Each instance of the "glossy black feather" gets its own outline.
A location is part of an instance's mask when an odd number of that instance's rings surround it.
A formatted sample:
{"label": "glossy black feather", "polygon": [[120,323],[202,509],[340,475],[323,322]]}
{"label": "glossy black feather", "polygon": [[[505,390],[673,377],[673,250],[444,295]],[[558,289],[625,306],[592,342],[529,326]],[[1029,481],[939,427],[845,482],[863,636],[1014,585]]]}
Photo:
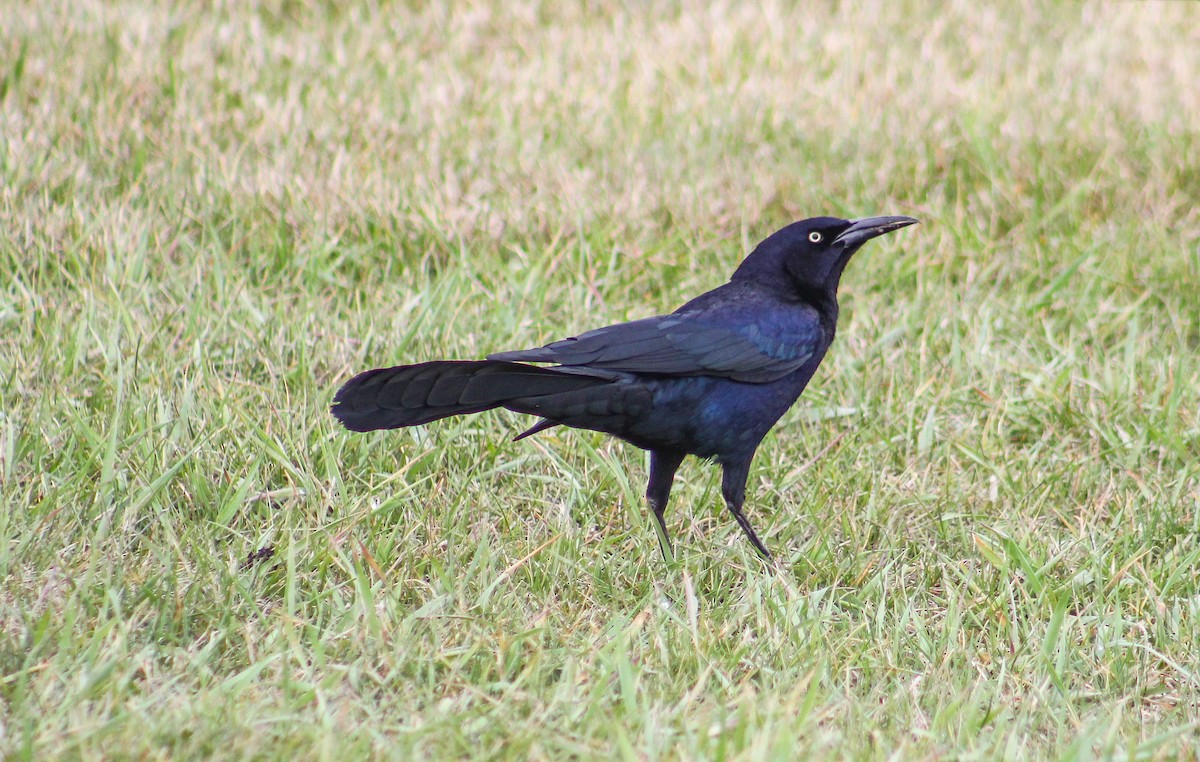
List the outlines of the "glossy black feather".
{"label": "glossy black feather", "polygon": [[438,361],[366,371],[347,382],[335,396],[332,413],[348,428],[357,432],[422,424],[450,416],[492,409],[517,398],[535,401],[541,396],[556,396],[573,399],[570,395],[589,388],[610,384],[612,374],[571,374],[525,365],[484,361]]}
{"label": "glossy black feather", "polygon": [[609,326],[533,349],[491,354],[488,359],[500,361],[553,363],[630,373],[679,376],[704,375],[757,383],[773,381],[797,370],[811,357],[823,338],[819,316],[814,311],[788,331],[786,346],[765,336],[755,323],[749,322],[734,328],[717,326],[709,322],[716,316],[710,313],[702,319],[690,314],[673,314]]}

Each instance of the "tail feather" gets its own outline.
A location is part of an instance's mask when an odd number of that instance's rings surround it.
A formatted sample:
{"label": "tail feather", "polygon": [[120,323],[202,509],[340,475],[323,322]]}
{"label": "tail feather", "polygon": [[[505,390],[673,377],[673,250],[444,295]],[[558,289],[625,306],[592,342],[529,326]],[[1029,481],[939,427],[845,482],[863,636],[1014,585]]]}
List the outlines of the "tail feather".
{"label": "tail feather", "polygon": [[500,406],[512,400],[570,393],[610,383],[613,377],[560,372],[556,370],[510,362],[485,361],[440,361],[370,370],[355,376],[337,392],[331,412],[347,428],[356,432],[418,425],[451,416],[480,412]]}

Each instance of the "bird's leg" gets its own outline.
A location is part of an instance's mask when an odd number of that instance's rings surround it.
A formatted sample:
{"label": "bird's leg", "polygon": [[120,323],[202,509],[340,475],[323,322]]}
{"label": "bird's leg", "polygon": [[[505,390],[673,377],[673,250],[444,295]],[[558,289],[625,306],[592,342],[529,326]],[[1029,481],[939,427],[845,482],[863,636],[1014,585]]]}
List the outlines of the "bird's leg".
{"label": "bird's leg", "polygon": [[668,562],[672,560],[673,553],[665,521],[665,513],[669,500],[675,474],[686,453],[670,450],[655,450],[650,453],[650,469],[646,497],[649,504],[653,511],[658,524],[660,549]]}
{"label": "bird's leg", "polygon": [[745,494],[745,486],[748,475],[750,462],[747,458],[744,462],[728,463],[723,463],[722,494],[728,509],[758,552],[770,563],[774,559],[752,527],[742,510]]}

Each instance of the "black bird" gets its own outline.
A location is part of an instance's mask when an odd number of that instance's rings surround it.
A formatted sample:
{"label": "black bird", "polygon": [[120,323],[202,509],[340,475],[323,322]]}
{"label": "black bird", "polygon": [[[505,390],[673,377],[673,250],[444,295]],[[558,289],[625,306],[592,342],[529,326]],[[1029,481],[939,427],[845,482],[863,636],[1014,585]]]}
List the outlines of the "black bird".
{"label": "black bird", "polygon": [[[760,441],[802,393],[834,338],[838,314],[837,287],[848,260],[867,240],[918,222],[910,217],[890,216],[848,220],[822,216],[793,223],[763,240],[739,266],[729,282],[686,303],[671,314],[601,328],[539,348],[498,353],[478,361],[438,361],[365,371],[348,381],[335,396],[332,412],[346,428],[357,432],[417,425],[447,417],[502,407],[542,418],[516,440],[561,425],[609,433],[651,453],[647,498],[659,525],[664,556],[671,552],[664,518],[676,470],[687,454],[713,460],[723,467],[722,494],[728,509],[759,553],[772,558],[742,511],[749,467]],[[553,368],[525,363],[553,363]]]}

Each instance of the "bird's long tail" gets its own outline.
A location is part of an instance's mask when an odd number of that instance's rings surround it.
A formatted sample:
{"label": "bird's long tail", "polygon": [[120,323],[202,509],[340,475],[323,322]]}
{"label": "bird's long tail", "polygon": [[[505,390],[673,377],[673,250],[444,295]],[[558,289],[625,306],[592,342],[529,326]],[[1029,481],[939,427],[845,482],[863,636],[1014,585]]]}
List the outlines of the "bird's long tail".
{"label": "bird's long tail", "polygon": [[417,425],[451,416],[481,412],[521,400],[511,406],[524,412],[542,412],[534,402],[539,398],[573,398],[579,392],[611,384],[614,378],[609,375],[589,375],[509,362],[484,360],[480,361],[439,361],[370,370],[353,377],[336,394],[331,412],[348,429],[359,432]]}

